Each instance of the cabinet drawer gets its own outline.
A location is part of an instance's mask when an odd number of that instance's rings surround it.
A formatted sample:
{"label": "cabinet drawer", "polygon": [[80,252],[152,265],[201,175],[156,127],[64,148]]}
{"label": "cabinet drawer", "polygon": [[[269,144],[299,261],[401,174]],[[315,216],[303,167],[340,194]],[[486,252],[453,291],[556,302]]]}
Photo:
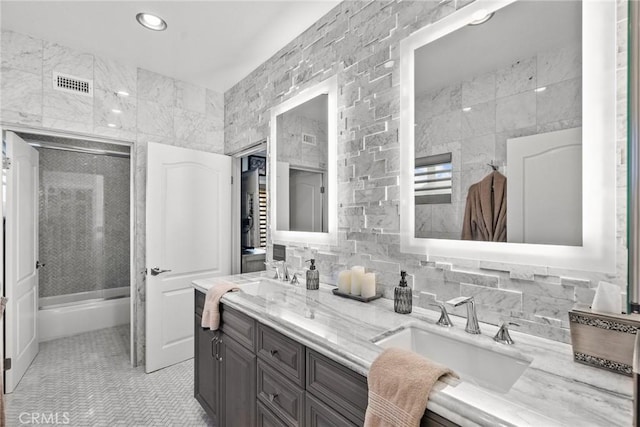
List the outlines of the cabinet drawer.
{"label": "cabinet drawer", "polygon": [[205,294],[200,291],[196,290],[194,290],[195,296],[195,314],[201,317],[203,312],[205,299]]}
{"label": "cabinet drawer", "polygon": [[305,427],[356,427],[356,425],[352,423],[337,413],[330,407],[307,392],[305,399]]}
{"label": "cabinet drawer", "polygon": [[302,426],[304,418],[304,391],[276,371],[259,359],[258,364],[257,387],[257,396],[260,401],[283,421],[289,426],[294,427]]}
{"label": "cabinet drawer", "polygon": [[290,379],[301,387],[304,387],[305,377],[304,378],[305,364],[305,347],[301,344],[266,326],[258,324],[257,347],[257,352],[258,356],[272,367]]}
{"label": "cabinet drawer", "polygon": [[368,391],[366,378],[315,352],[307,349],[306,378],[306,389],[335,410],[339,412],[351,422],[358,425],[363,423],[368,400]]}
{"label": "cabinet drawer", "polygon": [[256,322],[250,317],[242,313],[223,304],[221,305],[221,325],[220,327],[223,333],[229,336],[253,352],[255,351]]}
{"label": "cabinet drawer", "polygon": [[282,421],[265,406],[259,401],[257,403],[257,427],[287,427],[287,425]]}

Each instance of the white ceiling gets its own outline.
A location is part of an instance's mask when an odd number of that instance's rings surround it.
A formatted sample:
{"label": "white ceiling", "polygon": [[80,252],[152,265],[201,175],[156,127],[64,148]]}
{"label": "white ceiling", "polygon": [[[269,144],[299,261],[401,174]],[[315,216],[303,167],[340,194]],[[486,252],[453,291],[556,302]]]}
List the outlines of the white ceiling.
{"label": "white ceiling", "polygon": [[540,52],[569,45],[580,46],[581,40],[581,2],[569,0],[570,1],[520,1],[498,10],[490,20],[480,25],[463,27],[416,50],[415,55],[415,93],[429,92],[509,65],[520,59],[526,59]]}
{"label": "white ceiling", "polygon": [[[310,26],[340,2],[335,0],[225,1],[212,0],[200,1],[4,1],[0,2],[0,24],[3,30],[11,30],[126,63],[222,92],[230,88]],[[138,24],[134,16],[141,11],[155,13],[167,21],[168,29],[163,32],[149,31]]]}

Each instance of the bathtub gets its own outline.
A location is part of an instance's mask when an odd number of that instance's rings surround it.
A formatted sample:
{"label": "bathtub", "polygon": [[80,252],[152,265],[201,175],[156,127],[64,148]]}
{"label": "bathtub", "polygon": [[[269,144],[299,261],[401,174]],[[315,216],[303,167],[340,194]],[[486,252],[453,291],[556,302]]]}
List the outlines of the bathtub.
{"label": "bathtub", "polygon": [[119,288],[48,297],[40,297],[39,302],[38,321],[39,341],[41,342],[91,331],[130,323],[130,290],[128,286]]}

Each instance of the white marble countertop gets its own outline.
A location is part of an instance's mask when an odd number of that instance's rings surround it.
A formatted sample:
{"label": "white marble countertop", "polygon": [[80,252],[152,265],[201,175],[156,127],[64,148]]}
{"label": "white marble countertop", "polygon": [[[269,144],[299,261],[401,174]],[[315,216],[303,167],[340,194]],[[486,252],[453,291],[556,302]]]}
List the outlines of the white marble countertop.
{"label": "white marble countertop", "polygon": [[302,285],[291,285],[270,279],[273,273],[261,272],[194,281],[194,288],[205,292],[213,285],[222,281],[235,282],[241,287],[241,292],[228,293],[221,299],[223,303],[244,313],[361,374],[366,376],[372,362],[382,350],[371,341],[390,330],[413,324],[421,328],[473,342],[477,345],[503,352],[513,352],[532,360],[531,364],[507,393],[498,393],[467,382],[448,378],[437,383],[429,398],[428,408],[460,425],[513,426],[627,426],[632,424],[633,382],[631,378],[583,365],[574,362],[570,345],[511,331],[511,335],[516,344],[508,347],[491,340],[497,330],[497,326],[481,323],[482,335],[471,335],[464,332],[465,319],[451,315],[455,328],[442,328],[435,325],[439,312],[417,308],[409,315],[401,315],[393,312],[393,301],[381,299],[366,304],[331,294],[333,286],[321,285],[320,290],[309,291]]}

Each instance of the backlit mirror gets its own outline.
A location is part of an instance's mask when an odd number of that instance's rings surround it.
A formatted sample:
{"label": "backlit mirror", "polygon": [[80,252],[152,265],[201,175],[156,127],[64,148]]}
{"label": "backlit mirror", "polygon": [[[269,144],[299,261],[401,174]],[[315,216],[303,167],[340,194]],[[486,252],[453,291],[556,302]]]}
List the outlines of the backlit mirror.
{"label": "backlit mirror", "polygon": [[615,8],[606,2],[552,1],[478,1],[433,24],[418,31],[401,42],[401,225],[401,244],[403,251],[492,259],[584,266],[587,255],[596,257],[612,269],[613,255],[603,254],[602,243],[614,254],[615,239],[615,85]]}
{"label": "backlit mirror", "polygon": [[271,131],[272,137],[270,147],[271,165],[275,169],[272,175],[272,225],[275,237],[284,240],[308,239],[310,235],[312,240],[330,240],[335,237],[331,232],[337,227],[335,216],[335,174],[336,100],[335,77],[304,91],[273,109],[271,116]]}

